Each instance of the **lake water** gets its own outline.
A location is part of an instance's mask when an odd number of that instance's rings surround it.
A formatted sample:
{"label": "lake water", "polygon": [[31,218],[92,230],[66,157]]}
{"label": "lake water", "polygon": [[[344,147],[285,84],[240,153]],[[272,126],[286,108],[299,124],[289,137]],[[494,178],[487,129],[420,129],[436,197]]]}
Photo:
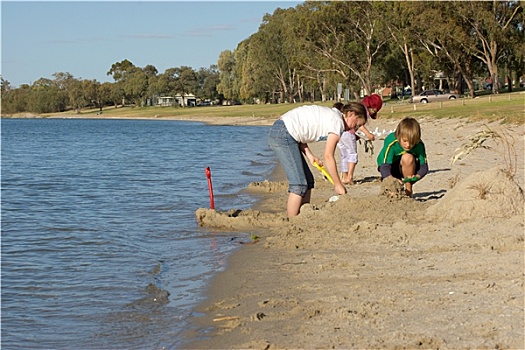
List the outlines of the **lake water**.
{"label": "lake water", "polygon": [[[3,119],[1,123],[1,211],[1,288],[1,349],[176,349],[182,342],[180,336],[195,305],[202,301],[207,284],[213,275],[224,268],[229,254],[240,246],[239,241],[249,239],[250,232],[216,232],[198,227],[194,211],[210,204],[205,168],[210,166],[217,210],[250,208],[257,199],[239,192],[251,182],[265,180],[277,163],[267,144],[268,127],[230,126],[214,126],[190,122],[168,121],[52,119]],[[162,298],[164,290],[170,293],[167,300]]]}

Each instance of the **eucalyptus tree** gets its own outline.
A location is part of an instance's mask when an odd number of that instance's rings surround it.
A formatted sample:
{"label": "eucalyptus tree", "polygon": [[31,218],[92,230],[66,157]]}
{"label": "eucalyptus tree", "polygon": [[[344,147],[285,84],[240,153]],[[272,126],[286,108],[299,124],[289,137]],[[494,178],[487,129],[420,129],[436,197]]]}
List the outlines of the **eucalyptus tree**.
{"label": "eucalyptus tree", "polygon": [[0,90],[2,94],[3,94],[11,90],[12,90],[12,88],[10,82],[6,80],[2,77],[0,75]]}
{"label": "eucalyptus tree", "polygon": [[[395,44],[403,54],[406,68],[410,77],[410,85],[412,89],[412,96],[416,91],[416,77],[415,73],[416,69],[417,52],[421,50],[420,47],[416,29],[417,22],[416,18],[420,16],[422,8],[418,7],[415,2],[395,1],[386,1],[377,5],[384,13],[384,19],[383,23]],[[392,49],[386,54],[390,56],[389,61],[392,61],[392,53],[397,51]]]}
{"label": "eucalyptus tree", "polygon": [[195,92],[198,97],[203,100],[207,99],[211,100],[215,100],[218,94],[217,91],[217,86],[219,82],[219,73],[217,65],[212,65],[208,68],[201,67],[196,73],[197,79],[197,89]]}
{"label": "eucalyptus tree", "polygon": [[120,62],[118,62],[114,63],[106,74],[109,76],[111,75],[115,81],[117,81],[121,80],[126,72],[133,67],[135,67],[133,63],[130,61],[126,59],[125,59]]}
{"label": "eucalyptus tree", "polygon": [[[508,64],[508,68],[514,72],[514,77],[511,73],[510,81],[515,83],[515,87],[519,87],[520,81],[520,77],[524,77],[525,73],[525,28],[523,28],[523,13],[521,16],[521,24],[516,26],[509,39],[512,48],[512,52],[507,62]],[[511,83],[509,83],[509,87],[512,87]]]}
{"label": "eucalyptus tree", "polygon": [[125,95],[127,99],[133,100],[136,106],[142,106],[146,95],[148,90],[148,77],[145,71],[138,67],[130,67],[122,77],[120,81],[122,84],[123,90]]}
{"label": "eucalyptus tree", "polygon": [[330,86],[336,86],[337,83],[336,72],[330,59],[319,53],[319,51],[316,46],[317,42],[321,41],[320,35],[323,33],[319,29],[319,6],[324,6],[324,4],[315,2],[307,2],[296,7],[297,15],[297,21],[295,27],[295,35],[296,41],[300,48],[297,52],[294,58],[299,66],[307,88],[312,99],[315,100],[316,95],[315,91],[319,91],[320,98],[323,102],[327,100],[329,94]]}
{"label": "eucalyptus tree", "polygon": [[81,113],[81,109],[86,106],[87,102],[83,82],[79,80],[73,80],[69,85],[68,90],[69,102],[71,107],[75,110],[77,114]]}
{"label": "eucalyptus tree", "polygon": [[95,103],[99,109],[101,111],[108,101],[111,101],[112,88],[112,84],[108,82],[105,82],[101,84],[98,84],[96,92],[94,102],[95,100]]}
{"label": "eucalyptus tree", "polygon": [[309,7],[301,5],[277,13],[282,27],[282,41],[283,53],[286,58],[288,73],[288,90],[290,93],[289,101],[296,100],[303,101],[306,93],[313,98],[315,90],[327,80],[323,78],[323,74],[315,74],[315,79],[312,79],[312,71],[306,68],[305,61],[313,64],[310,66],[318,66],[319,61],[324,58],[315,55],[315,51],[311,43],[305,40],[305,32],[304,28],[301,24],[304,18],[308,16],[308,11]]}
{"label": "eucalyptus tree", "polygon": [[254,55],[250,55],[250,37],[240,42],[234,52],[235,74],[238,78],[239,98],[246,101],[252,98],[261,97],[258,93],[256,87],[258,81],[255,77],[255,71],[256,67],[253,60]]}
{"label": "eucalyptus tree", "polygon": [[265,103],[273,103],[279,101],[275,96],[280,94],[280,86],[278,82],[275,78],[271,68],[267,63],[267,59],[262,59],[259,55],[259,47],[265,44],[260,35],[255,33],[246,40],[240,43],[235,51],[236,75],[239,76],[239,96],[244,99],[253,98],[257,98]]}
{"label": "eucalyptus tree", "polygon": [[82,85],[86,102],[88,106],[89,105],[92,104],[98,107],[97,103],[96,102],[96,96],[98,88],[101,84],[97,81],[93,79],[94,80],[89,80],[87,79],[82,81]]}
{"label": "eucalyptus tree", "polygon": [[525,21],[524,1],[521,2],[521,7],[518,12],[511,21],[509,33],[505,38],[505,43],[504,62],[507,74],[506,78],[508,81],[508,91],[511,92],[513,87],[513,80],[516,88],[520,83],[519,78],[523,76],[525,72],[525,29],[524,25]]}
{"label": "eucalyptus tree", "polygon": [[[404,84],[409,85],[414,93],[415,87],[415,81],[411,84],[411,77],[406,66],[407,64],[406,60],[406,56],[401,52],[401,48],[393,44],[390,51],[382,57],[380,64],[381,68],[380,76],[378,80],[385,84],[395,85],[395,81],[400,81]],[[415,68],[413,73],[415,76]]]}
{"label": "eucalyptus tree", "polygon": [[164,73],[159,76],[158,85],[162,92],[165,93],[175,95],[179,94],[183,97],[188,94],[196,92],[197,86],[197,75],[195,71],[190,67],[184,66],[179,67],[171,68],[166,69]]}
{"label": "eucalyptus tree", "polygon": [[507,54],[512,45],[512,41],[510,39],[514,31],[523,31],[523,7],[522,2],[514,1],[495,1],[469,2],[456,1],[450,3],[454,10],[450,12],[469,25],[470,29],[469,33],[474,39],[461,44],[465,51],[470,53],[480,60],[486,65],[491,77],[493,83],[492,86],[493,93],[499,93],[499,80],[498,65],[504,60],[508,58]]}
{"label": "eucalyptus tree", "polygon": [[261,45],[257,45],[251,48],[257,49],[257,53],[259,58],[269,70],[271,75],[279,83],[280,102],[284,101],[293,102],[294,97],[299,90],[298,67],[295,58],[299,49],[296,43],[301,39],[295,35],[295,31],[297,24],[296,10],[292,8],[285,9],[277,8],[272,15],[267,14],[263,17],[263,21],[256,36]]}
{"label": "eucalyptus tree", "polygon": [[160,96],[163,91],[160,87],[159,82],[160,78],[159,74],[154,76],[147,76],[147,83],[148,81],[146,95],[149,100],[151,105],[154,105],[158,96]]}
{"label": "eucalyptus tree", "polygon": [[98,81],[94,79],[92,80],[86,80],[82,81],[85,97],[87,102],[94,105],[101,111],[104,106],[105,106],[106,102],[111,100],[111,94],[112,84],[107,82],[103,83],[98,82]]}
{"label": "eucalyptus tree", "polygon": [[273,101],[276,92],[279,96],[278,101],[282,102],[286,101],[293,102],[295,97],[299,95],[300,78],[298,74],[298,66],[294,60],[298,50],[296,43],[297,39],[294,32],[297,22],[294,8],[285,9],[277,8],[273,14],[266,14],[263,18],[263,22],[260,26],[258,32],[254,34],[239,44],[234,54],[235,74],[237,78],[239,93],[242,98],[256,97]]}
{"label": "eucalyptus tree", "polygon": [[110,99],[113,103],[115,108],[118,108],[119,103],[123,103],[122,104],[123,107],[125,103],[125,100],[123,96],[125,95],[123,87],[123,83],[121,81],[117,81],[117,82],[111,84]]}
{"label": "eucalyptus tree", "polygon": [[147,80],[147,86],[145,94],[145,97],[149,98],[151,102],[152,105],[158,96],[160,92],[158,89],[158,83],[157,85],[158,77],[158,71],[156,67],[152,65],[146,65],[146,66],[142,68],[142,69],[146,76]]}
{"label": "eucalyptus tree", "polygon": [[475,97],[474,75],[475,73],[476,60],[469,48],[473,47],[475,38],[471,34],[471,26],[454,13],[454,8],[450,3],[430,2],[424,3],[414,3],[414,8],[420,13],[424,15],[419,21],[416,31],[419,33],[419,39],[428,52],[437,59],[441,70],[448,71],[447,76],[455,76],[455,83],[448,86],[454,85],[454,90],[458,93],[463,93],[463,80],[468,85],[470,97]]}
{"label": "eucalyptus tree", "polygon": [[53,80],[53,84],[57,86],[58,88],[62,90],[67,91],[69,85],[73,83],[75,79],[73,75],[71,73],[67,72],[57,72],[51,75],[55,78]]}
{"label": "eucalyptus tree", "polygon": [[31,92],[28,97],[27,106],[27,111],[38,113],[48,113],[65,111],[67,106],[67,95],[57,86],[53,80],[45,78],[40,78],[31,85]]}
{"label": "eucalyptus tree", "polygon": [[225,50],[220,53],[218,60],[217,66],[219,70],[219,83],[217,86],[217,91],[224,95],[225,99],[232,100],[238,96],[238,92],[234,90],[237,78],[236,71],[236,65],[234,53],[230,50]]}
{"label": "eucalyptus tree", "polygon": [[180,91],[181,95],[187,95],[185,94],[195,93],[198,87],[198,79],[197,74],[194,69],[188,66],[180,66],[180,74],[178,82],[179,83]]}
{"label": "eucalyptus tree", "polygon": [[69,72],[57,72],[52,75],[54,79],[52,83],[58,90],[57,94],[62,95],[61,98],[66,101],[66,105],[68,105],[72,108],[75,109],[76,100],[79,98],[78,95],[81,94],[81,90],[77,89],[78,80]]}
{"label": "eucalyptus tree", "polygon": [[1,78],[1,105],[2,113],[16,113],[23,112],[28,110],[27,105],[31,92],[31,88],[28,84],[23,84],[17,88],[12,88],[10,82]]}
{"label": "eucalyptus tree", "polygon": [[[126,102],[126,92],[125,85],[123,81],[127,72],[131,71],[132,69],[136,68],[134,64],[130,61],[125,59],[120,62],[117,62],[113,64],[106,74],[113,77],[115,84],[114,88],[112,90],[112,99],[117,109],[118,100],[122,100],[122,105],[124,106]],[[120,97],[115,95],[119,93],[123,94]]]}
{"label": "eucalyptus tree", "polygon": [[156,76],[158,73],[158,71],[156,67],[152,65],[147,65],[143,68],[142,69],[148,78]]}
{"label": "eucalyptus tree", "polygon": [[353,90],[356,98],[362,87],[364,94],[370,94],[372,90],[371,74],[374,61],[381,53],[381,48],[386,44],[388,37],[381,32],[382,13],[379,6],[372,1],[356,1],[354,2],[338,2],[322,3],[313,9],[314,16],[307,30],[306,40],[311,40],[318,54],[329,60],[332,66],[331,70],[336,72],[344,79],[346,84]]}

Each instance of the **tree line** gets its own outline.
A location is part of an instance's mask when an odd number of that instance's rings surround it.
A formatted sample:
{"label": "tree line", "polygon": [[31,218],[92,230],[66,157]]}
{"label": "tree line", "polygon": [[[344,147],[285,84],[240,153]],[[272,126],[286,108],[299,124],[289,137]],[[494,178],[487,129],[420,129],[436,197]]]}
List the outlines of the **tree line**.
{"label": "tree line", "polygon": [[240,100],[249,103],[267,103],[321,101],[341,97],[336,85],[341,84],[352,98],[357,99],[386,86],[390,87],[395,98],[395,86],[410,86],[414,95],[424,88],[434,88],[438,73],[447,89],[460,94],[467,92],[471,97],[475,97],[476,77],[487,78],[493,93],[498,93],[502,81],[510,89],[518,84],[525,71],[524,18],[522,1],[494,1],[425,1],[421,2],[389,1],[307,1],[293,8],[275,10],[273,14],[266,14],[257,32],[238,44],[234,51],[227,50],[220,53],[217,64],[197,71],[190,67],[169,68],[160,74],[154,66],[137,67],[127,59],[113,64],[107,73],[113,77],[114,83],[101,83],[94,80],[78,80],[69,73],[55,73],[52,79],[41,78],[32,84],[13,88],[2,78],[2,112],[57,112],[69,109],[78,111],[89,106],[101,108],[107,105],[131,104],[139,106],[153,105],[156,97],[195,94],[198,99],[224,101]]}
{"label": "tree line", "polygon": [[196,72],[191,67],[169,68],[161,75],[153,65],[148,65],[142,68],[134,66],[129,60],[125,60],[113,64],[107,74],[113,76],[114,82],[101,83],[96,80],[82,79],[76,79],[72,74],[60,72],[53,74],[54,79],[40,78],[31,85],[24,84],[17,88],[11,89],[8,82],[2,79],[2,113],[30,112],[43,113],[62,112],[68,110],[74,110],[78,113],[85,107],[98,108],[101,112],[103,107],[110,105],[117,106],[126,104],[138,106],[153,105],[156,97],[161,96],[173,96],[180,93],[195,93],[208,99],[223,98],[216,91],[219,75],[215,65],[208,69],[202,68]]}

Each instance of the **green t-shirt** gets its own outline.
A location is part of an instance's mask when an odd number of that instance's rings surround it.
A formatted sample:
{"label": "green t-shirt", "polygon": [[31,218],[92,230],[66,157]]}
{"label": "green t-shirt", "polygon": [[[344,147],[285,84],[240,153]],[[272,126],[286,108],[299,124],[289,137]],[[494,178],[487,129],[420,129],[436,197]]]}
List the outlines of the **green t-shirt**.
{"label": "green t-shirt", "polygon": [[408,151],[405,151],[401,146],[396,138],[395,133],[391,133],[385,138],[383,147],[378,156],[377,161],[378,167],[384,164],[392,164],[400,159],[403,154],[408,152],[413,155],[418,159],[420,164],[426,164],[427,160],[425,148],[424,143],[421,141]]}

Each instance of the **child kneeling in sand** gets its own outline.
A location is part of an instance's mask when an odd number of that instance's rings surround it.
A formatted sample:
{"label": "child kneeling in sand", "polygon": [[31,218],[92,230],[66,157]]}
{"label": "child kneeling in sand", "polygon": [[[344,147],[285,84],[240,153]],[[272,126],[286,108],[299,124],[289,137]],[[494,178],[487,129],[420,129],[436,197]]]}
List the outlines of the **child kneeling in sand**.
{"label": "child kneeling in sand", "polygon": [[424,144],[421,140],[421,132],[419,123],[413,118],[407,116],[398,125],[394,133],[389,134],[384,141],[384,145],[377,158],[378,170],[381,174],[382,181],[391,175],[405,185],[405,194],[412,198],[413,190],[413,185],[427,174],[428,170],[428,166],[425,148]]}

